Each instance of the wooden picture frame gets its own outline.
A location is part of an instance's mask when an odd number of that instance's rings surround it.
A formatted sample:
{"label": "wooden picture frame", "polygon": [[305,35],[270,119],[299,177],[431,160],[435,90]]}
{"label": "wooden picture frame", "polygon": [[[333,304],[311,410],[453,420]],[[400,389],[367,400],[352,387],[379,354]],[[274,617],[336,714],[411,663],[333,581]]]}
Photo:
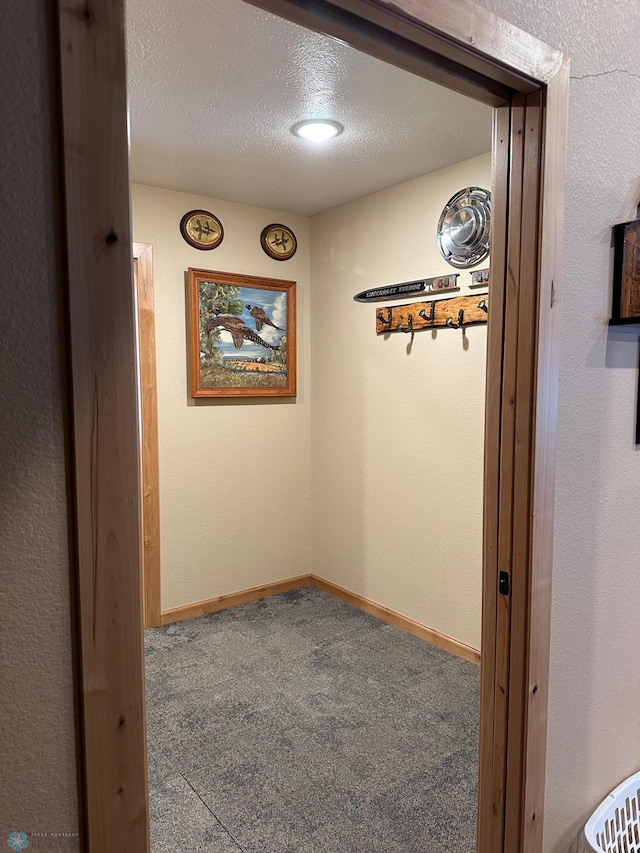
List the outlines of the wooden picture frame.
{"label": "wooden picture frame", "polygon": [[640,218],[632,221],[616,225],[613,229],[615,253],[614,259],[613,300],[611,325],[640,325]]}
{"label": "wooden picture frame", "polygon": [[296,396],[296,283],[292,281],[188,268],[188,304],[190,391],[192,397],[250,397]]}

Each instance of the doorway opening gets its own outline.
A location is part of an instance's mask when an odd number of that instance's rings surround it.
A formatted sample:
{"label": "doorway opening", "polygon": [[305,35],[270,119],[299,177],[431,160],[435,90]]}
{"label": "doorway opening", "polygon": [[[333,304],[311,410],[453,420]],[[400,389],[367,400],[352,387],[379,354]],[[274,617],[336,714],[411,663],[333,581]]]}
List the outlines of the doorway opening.
{"label": "doorway opening", "polygon": [[[474,663],[480,663],[486,322],[453,330],[442,324],[416,332],[422,312],[467,300],[475,307],[489,300],[486,285],[478,287],[473,275],[489,269],[486,255],[451,264],[438,249],[437,228],[445,205],[465,187],[491,188],[491,108],[241,2],[217,2],[219,48],[209,65],[206,19],[173,21],[169,45],[146,16],[143,2],[128,6],[133,238],[154,246],[161,448],[162,622],[173,626],[148,635],[147,670],[152,843],[177,841],[197,790],[242,847],[251,802],[259,815],[270,805],[270,823],[277,832],[278,814],[306,814],[298,829],[300,845],[311,832],[321,845],[320,828],[310,828],[310,812],[331,833],[320,781],[331,775],[335,792],[349,793],[360,768],[349,771],[328,742],[316,777],[301,768],[326,726],[343,732],[353,763],[368,767],[358,820],[368,825],[369,842],[348,816],[332,808],[345,847],[385,842],[379,816],[399,785],[447,790],[453,783],[464,819],[451,824],[437,798],[424,796],[422,837],[413,825],[415,849],[426,849],[441,832],[462,850],[475,847],[479,671],[426,649],[415,653],[415,672],[404,686],[393,681],[413,641],[355,615],[340,622],[354,644],[370,640],[384,666],[348,698],[368,667],[362,660],[348,682],[336,662],[345,638],[338,632],[321,633],[336,608],[315,593],[288,594],[276,650],[302,618],[303,629],[280,656],[264,654],[270,635],[264,610],[279,624],[275,601],[244,610],[263,640],[259,645],[238,615],[206,619],[207,629],[175,622],[310,584]],[[262,290],[240,295],[258,276],[296,281],[299,377],[296,402],[254,398],[192,397],[193,372],[217,376],[223,363],[244,382],[259,358],[271,366],[269,344],[287,324]],[[345,130],[324,147],[303,142],[290,131],[311,104],[336,116]],[[193,209],[209,216],[222,235],[214,249],[191,245],[178,226]],[[367,305],[352,299],[362,289],[426,279],[430,290]],[[285,262],[265,252],[259,236],[274,221],[294,234],[298,250]],[[377,314],[414,300],[412,332],[376,331]],[[280,777],[279,738],[296,731],[282,751],[305,779],[292,788],[265,781]],[[225,786],[218,760],[229,738],[242,784]],[[252,333],[239,341],[214,322],[220,310]],[[261,752],[257,741],[271,743],[257,793],[250,776]],[[248,651],[233,680],[222,662],[239,659],[238,644]],[[364,801],[375,792],[384,799],[366,820]],[[184,353],[199,347],[186,385]],[[286,80],[273,107],[263,108],[279,80]],[[405,821],[387,822],[388,846]],[[190,120],[188,142],[183,131],[193,102],[204,105]],[[259,328],[248,305],[269,310]],[[370,711],[357,732],[352,725],[364,705]],[[236,636],[224,639],[220,628],[228,617]],[[251,706],[227,719],[244,697],[252,697]],[[227,115],[224,130],[210,125],[218,113]],[[170,777],[173,809],[162,808]],[[422,720],[421,731],[408,735],[415,714]],[[198,307],[193,308],[192,278],[199,287]],[[243,760],[238,742],[255,745]],[[392,720],[407,742],[386,730]],[[155,6],[161,19],[170,18],[169,9]],[[176,46],[189,42],[190,60]],[[198,676],[182,654],[187,646]],[[178,148],[181,168],[169,166]],[[316,626],[305,615],[316,606]],[[161,65],[148,60],[150,44]],[[216,730],[215,750],[205,746]],[[315,801],[306,787],[318,783]]]}
{"label": "doorway opening", "polygon": [[[566,64],[561,56],[479,10],[472,38],[452,8],[425,11],[421,21],[395,7],[345,9],[338,3],[298,8],[284,4],[278,11],[402,63],[420,67],[495,106],[494,139],[494,234],[492,268],[492,320],[489,335],[489,362],[498,366],[488,378],[485,477],[485,518],[483,666],[479,826],[479,849],[540,849],[544,785],[544,723],[548,658],[548,593],[554,409],[554,307],[558,280],[557,226],[561,211],[557,190],[562,184],[563,125],[566,114]],[[84,748],[87,771],[87,817],[90,849],[126,848],[135,830],[139,849],[144,849],[144,783],[132,754],[144,757],[141,669],[140,590],[135,578],[124,575],[122,560],[113,561],[115,534],[127,566],[138,564],[139,527],[131,509],[136,499],[136,397],[130,349],[135,343],[131,306],[130,239],[127,223],[126,191],[112,192],[113,171],[126,182],[126,142],[123,123],[113,115],[125,116],[124,78],[96,110],[96,95],[119,77],[97,70],[123,68],[123,23],[119,9],[104,16],[61,14],[64,131],[72,150],[85,152],[84,157],[66,158],[66,184],[76,452],[78,557],[82,637]],[[106,146],[77,145],[81,135],[98,133],[105,121],[124,132],[99,136],[114,139],[109,171],[95,167]],[[108,665],[115,633],[129,654],[125,666]],[[125,807],[133,821],[111,820],[108,790],[119,790],[118,813]],[[510,595],[498,599],[498,568],[509,575]],[[107,218],[87,216],[96,198],[112,209]],[[108,417],[100,403],[104,395],[117,402],[118,419]],[[91,690],[96,667],[107,687],[98,696]],[[120,720],[118,746],[106,719]],[[112,530],[105,550],[98,531]],[[97,253],[93,250],[99,238],[111,249]],[[115,346],[114,357],[105,361],[102,354]],[[104,701],[119,713],[105,715]],[[127,512],[113,501],[117,493]],[[126,785],[118,785],[126,766]],[[96,486],[95,471],[104,471]]]}

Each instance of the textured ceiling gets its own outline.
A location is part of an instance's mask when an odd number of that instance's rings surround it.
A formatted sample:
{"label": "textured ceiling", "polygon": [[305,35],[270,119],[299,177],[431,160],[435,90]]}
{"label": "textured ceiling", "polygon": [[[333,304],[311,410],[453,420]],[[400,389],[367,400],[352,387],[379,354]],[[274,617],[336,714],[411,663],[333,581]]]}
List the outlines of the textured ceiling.
{"label": "textured ceiling", "polygon": [[[129,89],[131,132],[131,178],[136,182],[309,215],[490,150],[491,109],[359,52],[334,39],[307,30],[236,0],[154,0],[128,0]],[[334,117],[346,127],[343,135],[321,147],[292,136],[289,129],[296,121],[305,118]]]}

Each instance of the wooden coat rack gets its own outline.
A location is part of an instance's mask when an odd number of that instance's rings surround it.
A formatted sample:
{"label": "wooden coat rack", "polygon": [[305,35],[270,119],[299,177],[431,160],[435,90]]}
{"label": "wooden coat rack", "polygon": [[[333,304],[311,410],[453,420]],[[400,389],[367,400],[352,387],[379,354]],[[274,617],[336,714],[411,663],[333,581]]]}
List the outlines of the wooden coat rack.
{"label": "wooden coat rack", "polygon": [[412,332],[427,328],[441,327],[458,328],[473,324],[486,323],[488,318],[488,295],[474,295],[435,300],[426,302],[417,302],[396,306],[376,309],[376,334],[384,334],[392,332]]}

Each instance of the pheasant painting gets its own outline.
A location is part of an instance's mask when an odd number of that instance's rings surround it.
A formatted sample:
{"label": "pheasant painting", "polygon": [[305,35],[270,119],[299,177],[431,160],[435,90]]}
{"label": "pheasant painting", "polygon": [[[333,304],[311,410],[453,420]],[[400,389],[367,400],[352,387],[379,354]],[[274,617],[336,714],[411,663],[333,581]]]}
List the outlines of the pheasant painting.
{"label": "pheasant painting", "polygon": [[266,324],[280,331],[285,331],[281,327],[277,326],[269,317],[262,307],[256,306],[252,306],[249,304],[245,304],[246,308],[254,319],[257,331],[260,332],[264,324]]}
{"label": "pheasant painting", "polygon": [[189,268],[188,274],[189,342],[189,377],[191,394],[195,397],[254,397],[296,396],[296,315],[295,282]]}
{"label": "pheasant painting", "polygon": [[[223,314],[216,307],[213,311],[214,316],[206,322],[205,330],[208,335],[216,328],[220,328],[225,330],[231,334],[235,349],[240,349],[246,340],[251,341],[264,347],[276,351],[279,347],[268,343],[246,325],[240,317],[230,314]],[[257,327],[259,331],[262,326]]]}

